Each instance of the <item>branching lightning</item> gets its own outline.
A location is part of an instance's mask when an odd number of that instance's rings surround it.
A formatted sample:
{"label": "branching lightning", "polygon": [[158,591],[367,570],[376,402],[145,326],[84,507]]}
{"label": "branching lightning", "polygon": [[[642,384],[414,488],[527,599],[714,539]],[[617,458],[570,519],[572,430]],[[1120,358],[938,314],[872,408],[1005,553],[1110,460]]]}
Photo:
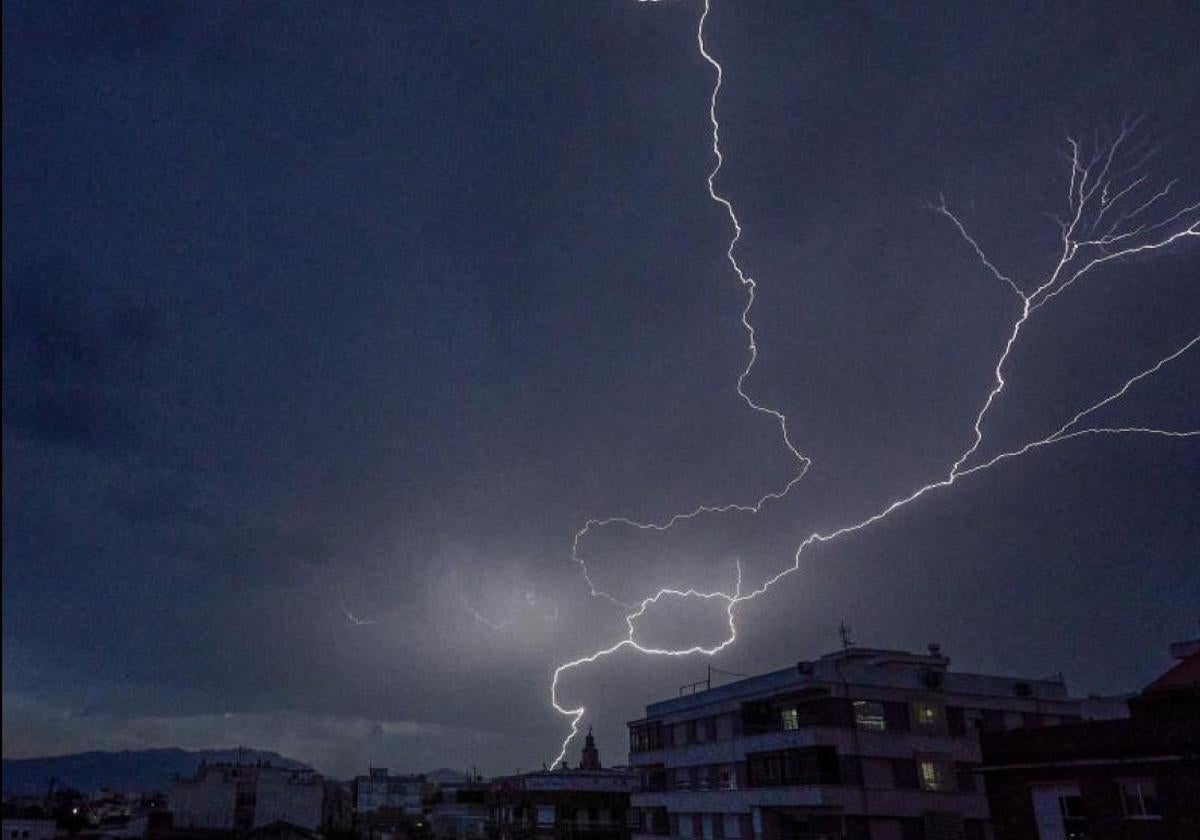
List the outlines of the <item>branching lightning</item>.
{"label": "branching lightning", "polygon": [[[737,641],[735,613],[739,606],[766,593],[772,586],[800,568],[801,558],[809,548],[866,529],[920,498],[1001,463],[1049,445],[1087,437],[1141,435],[1167,439],[1200,437],[1200,430],[1171,430],[1142,426],[1082,426],[1083,421],[1192,349],[1200,340],[1199,334],[1149,367],[1128,378],[1119,388],[1083,409],[1050,434],[984,459],[977,459],[985,438],[984,423],[1006,385],[1005,368],[1022,330],[1033,314],[1089,273],[1106,264],[1166,248],[1187,237],[1200,236],[1200,201],[1164,210],[1177,181],[1153,190],[1140,172],[1153,150],[1123,170],[1122,152],[1137,124],[1126,120],[1111,143],[1096,141],[1087,160],[1082,143],[1069,137],[1070,165],[1067,218],[1058,218],[1061,250],[1054,268],[1027,293],[1021,283],[999,269],[943,197],[931,208],[949,220],[985,270],[1014,293],[1021,304],[993,370],[993,380],[972,425],[969,443],[941,477],[924,484],[863,519],[827,532],[813,532],[796,547],[791,563],[757,588],[743,592],[741,563],[736,563],[737,577],[733,592],[662,589],[636,603],[625,603],[597,587],[581,552],[581,542],[594,530],[611,526],[663,532],[683,521],[705,515],[731,512],[756,513],[768,502],[780,500],[805,476],[812,462],[792,442],[784,413],[755,401],[744,389],[758,356],[755,330],[749,317],[755,301],[756,282],[742,270],[734,254],[743,231],[731,201],[717,192],[714,182],[723,165],[716,103],[725,77],[722,65],[708,52],[704,35],[712,0],[704,0],[695,38],[700,54],[716,73],[708,107],[715,164],[706,179],[709,197],[726,210],[733,232],[725,255],[748,297],[740,318],[748,336],[749,358],[735,385],[739,396],[753,411],[770,416],[777,423],[785,446],[800,468],[786,484],[751,503],[705,504],[655,523],[622,516],[588,520],[574,536],[571,553],[592,593],[626,609],[626,636],[610,646],[559,665],[552,674],[550,698],[554,710],[570,719],[570,728],[551,767],[560,764],[587,708],[567,708],[559,702],[559,683],[563,674],[626,649],[653,656],[715,655]],[[695,598],[725,601],[729,632],[717,645],[672,649],[651,647],[637,641],[637,620],[664,597]]]}

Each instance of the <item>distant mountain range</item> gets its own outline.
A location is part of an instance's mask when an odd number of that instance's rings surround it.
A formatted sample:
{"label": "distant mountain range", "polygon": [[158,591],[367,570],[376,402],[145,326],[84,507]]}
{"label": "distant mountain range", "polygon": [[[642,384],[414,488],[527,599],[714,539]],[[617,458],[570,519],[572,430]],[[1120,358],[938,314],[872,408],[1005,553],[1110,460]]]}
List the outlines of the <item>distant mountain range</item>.
{"label": "distant mountain range", "polygon": [[211,763],[240,761],[245,764],[261,761],[277,766],[296,769],[309,769],[307,765],[274,752],[249,749],[221,749],[190,751],[174,748],[113,752],[96,751],[50,757],[19,759],[3,759],[1,781],[4,796],[45,794],[50,778],[55,778],[58,789],[74,788],[86,793],[105,787],[117,791],[168,791],[173,777],[192,775],[202,760]]}

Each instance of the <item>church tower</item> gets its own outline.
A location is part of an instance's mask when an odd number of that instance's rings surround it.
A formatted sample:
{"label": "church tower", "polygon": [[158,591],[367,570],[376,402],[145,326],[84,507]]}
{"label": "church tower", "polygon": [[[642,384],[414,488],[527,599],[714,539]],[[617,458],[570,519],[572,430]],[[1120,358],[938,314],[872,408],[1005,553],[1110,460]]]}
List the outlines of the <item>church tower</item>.
{"label": "church tower", "polygon": [[582,759],[580,765],[580,769],[589,770],[597,770],[601,769],[599,755],[590,726],[585,740],[585,744],[582,750]]}

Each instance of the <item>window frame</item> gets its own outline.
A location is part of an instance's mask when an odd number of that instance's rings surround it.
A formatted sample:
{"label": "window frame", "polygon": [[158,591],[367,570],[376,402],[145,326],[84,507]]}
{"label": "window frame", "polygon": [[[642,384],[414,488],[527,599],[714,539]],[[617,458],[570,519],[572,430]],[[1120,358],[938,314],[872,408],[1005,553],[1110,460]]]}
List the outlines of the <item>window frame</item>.
{"label": "window frame", "polygon": [[[1121,801],[1123,818],[1130,820],[1160,820],[1164,817],[1158,799],[1157,787],[1153,778],[1147,777],[1134,777],[1116,779]],[[1135,786],[1140,813],[1131,813],[1130,808],[1130,794],[1129,785]],[[1156,810],[1149,810],[1148,803]]]}
{"label": "window frame", "polygon": [[860,731],[877,732],[884,732],[888,731],[886,707],[883,701],[867,699],[852,700],[851,709],[854,728]]}

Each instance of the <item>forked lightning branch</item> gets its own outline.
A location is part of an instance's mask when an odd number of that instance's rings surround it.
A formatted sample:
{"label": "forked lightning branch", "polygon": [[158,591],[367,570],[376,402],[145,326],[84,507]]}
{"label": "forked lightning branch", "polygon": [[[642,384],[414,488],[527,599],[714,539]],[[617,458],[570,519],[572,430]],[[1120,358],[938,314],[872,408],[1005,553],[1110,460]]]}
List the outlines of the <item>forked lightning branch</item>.
{"label": "forked lightning branch", "polygon": [[[1140,435],[1165,439],[1198,437],[1200,429],[1167,429],[1144,425],[1112,426],[1091,424],[1092,416],[1190,351],[1200,340],[1200,332],[1149,367],[1129,375],[1118,389],[1079,409],[1069,421],[1044,436],[983,459],[978,456],[985,441],[984,423],[1006,388],[1007,364],[1025,328],[1033,319],[1050,317],[1054,309],[1039,312],[1051,301],[1111,263],[1133,260],[1200,234],[1200,203],[1176,200],[1176,181],[1155,185],[1143,171],[1144,157],[1130,158],[1130,139],[1137,122],[1125,122],[1113,138],[1089,146],[1068,137],[1070,156],[1065,213],[1055,218],[1059,248],[1053,269],[1043,277],[1020,279],[998,267],[943,196],[932,208],[951,224],[987,274],[1013,291],[1014,307],[1006,340],[998,352],[990,384],[982,384],[982,398],[972,426],[964,431],[965,447],[943,474],[926,481],[867,517],[826,532],[813,532],[797,545],[789,562],[755,589],[744,590],[740,563],[731,572],[733,586],[727,591],[702,592],[692,589],[661,589],[629,604],[598,587],[584,557],[583,546],[589,534],[607,527],[663,532],[688,519],[731,512],[758,513],[764,505],[783,499],[804,477],[812,461],[792,442],[784,413],[757,401],[744,389],[759,354],[751,316],[758,284],[740,265],[735,253],[743,230],[731,200],[717,191],[715,181],[723,165],[717,105],[725,69],[708,50],[704,36],[713,0],[704,0],[696,31],[697,50],[716,75],[709,100],[711,147],[715,163],[706,180],[710,198],[725,209],[733,231],[726,252],[729,265],[748,295],[740,317],[748,339],[748,362],[736,382],[736,393],[752,410],[773,418],[796,471],[783,485],[750,502],[707,503],[657,522],[623,516],[589,519],[575,535],[571,553],[593,594],[625,609],[625,635],[607,646],[559,665],[553,672],[550,701],[555,710],[570,719],[570,730],[551,766],[560,765],[587,707],[565,707],[559,697],[560,684],[567,673],[628,648],[649,656],[712,656],[737,641],[736,612],[799,568],[804,554],[813,547],[868,528],[919,499],[1014,458],[1054,444],[1090,437]],[[653,647],[638,641],[638,620],[664,597],[706,599],[724,603],[729,633],[718,644],[671,648]]]}

